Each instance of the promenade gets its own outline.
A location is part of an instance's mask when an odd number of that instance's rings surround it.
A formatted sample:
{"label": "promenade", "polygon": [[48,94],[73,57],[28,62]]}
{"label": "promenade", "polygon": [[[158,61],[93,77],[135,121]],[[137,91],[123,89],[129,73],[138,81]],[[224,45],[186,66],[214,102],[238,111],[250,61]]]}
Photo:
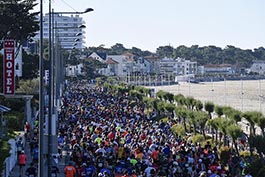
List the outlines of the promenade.
{"label": "promenade", "polygon": [[[25,172],[20,176],[22,177],[26,177],[26,174],[25,173],[27,168],[30,167],[30,163],[32,162],[32,155],[30,151],[30,144],[29,142],[25,142],[24,147],[25,154],[27,155],[27,161],[26,166],[25,166],[23,171]],[[58,172],[57,177],[65,177],[64,170],[65,165],[66,167],[66,163],[60,160],[59,161],[58,166],[59,170],[59,174]],[[17,162],[16,164],[12,170],[9,176],[10,177],[19,177],[20,175],[20,168]],[[47,162],[45,162],[44,167],[45,168],[44,171],[45,171],[49,170],[47,168]],[[37,169],[38,171],[38,167],[36,163],[35,166]]]}

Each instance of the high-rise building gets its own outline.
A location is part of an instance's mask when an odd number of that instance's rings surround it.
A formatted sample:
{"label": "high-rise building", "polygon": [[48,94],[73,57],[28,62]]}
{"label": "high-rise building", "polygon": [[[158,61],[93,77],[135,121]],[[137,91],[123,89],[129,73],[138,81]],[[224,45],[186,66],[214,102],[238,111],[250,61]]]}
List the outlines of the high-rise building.
{"label": "high-rise building", "polygon": [[[53,19],[51,23],[54,22],[53,27],[55,40],[59,41],[60,44],[62,48],[70,50],[74,47],[78,49],[80,49],[84,48],[85,31],[79,26],[84,25],[84,22],[82,18],[77,15],[65,16],[58,13],[53,13]],[[43,18],[43,39],[49,39],[49,15],[47,12]],[[36,40],[40,39],[40,36],[38,32],[37,35],[33,38]]]}

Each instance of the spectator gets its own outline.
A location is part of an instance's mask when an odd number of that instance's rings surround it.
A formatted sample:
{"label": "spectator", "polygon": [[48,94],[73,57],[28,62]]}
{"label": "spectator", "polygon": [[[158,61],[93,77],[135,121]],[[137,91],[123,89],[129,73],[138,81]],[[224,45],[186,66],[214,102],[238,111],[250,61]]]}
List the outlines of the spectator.
{"label": "spectator", "polygon": [[24,150],[22,150],[20,155],[19,156],[19,163],[20,171],[19,169],[20,173],[20,176],[23,176],[24,172],[24,168],[26,164],[27,158],[26,154],[25,154]]}

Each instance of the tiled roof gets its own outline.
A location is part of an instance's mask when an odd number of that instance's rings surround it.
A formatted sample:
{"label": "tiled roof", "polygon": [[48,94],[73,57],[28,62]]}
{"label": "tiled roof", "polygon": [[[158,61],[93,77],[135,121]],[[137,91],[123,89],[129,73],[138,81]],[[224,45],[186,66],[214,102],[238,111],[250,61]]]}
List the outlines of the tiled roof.
{"label": "tiled roof", "polygon": [[108,58],[105,63],[108,64],[117,64],[119,63],[111,58]]}

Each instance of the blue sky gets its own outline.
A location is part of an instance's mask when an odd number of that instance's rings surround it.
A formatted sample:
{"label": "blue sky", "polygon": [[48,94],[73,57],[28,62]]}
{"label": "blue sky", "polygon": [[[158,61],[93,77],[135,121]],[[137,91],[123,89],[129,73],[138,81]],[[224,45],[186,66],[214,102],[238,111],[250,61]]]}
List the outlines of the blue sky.
{"label": "blue sky", "polygon": [[[175,48],[181,45],[185,45],[189,47],[192,45],[206,46],[211,45],[215,45],[223,48],[228,45],[232,45],[244,49],[253,49],[261,46],[265,47],[265,0],[52,0],[52,7],[57,11],[82,11],[90,6],[95,11],[82,15],[87,27],[86,30],[86,47],[103,45],[110,47],[118,43],[123,44],[125,48],[137,47],[143,50],[148,50],[154,52],[160,46],[170,45]],[[48,12],[48,0],[44,0],[44,12]],[[36,11],[39,7],[40,6],[36,6]]]}

